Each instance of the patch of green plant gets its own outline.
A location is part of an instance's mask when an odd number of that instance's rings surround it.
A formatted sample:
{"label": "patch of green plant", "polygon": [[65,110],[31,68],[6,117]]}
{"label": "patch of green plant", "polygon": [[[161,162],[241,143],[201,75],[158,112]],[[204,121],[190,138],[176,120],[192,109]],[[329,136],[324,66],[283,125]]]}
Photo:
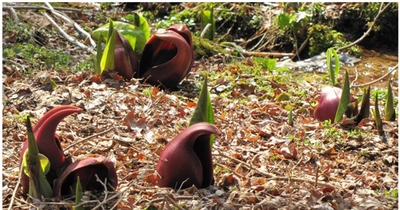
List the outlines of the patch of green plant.
{"label": "patch of green plant", "polygon": [[152,94],[152,90],[149,88],[144,89],[142,90],[142,94],[149,96],[153,95]]}
{"label": "patch of green plant", "polygon": [[387,90],[383,89],[375,88],[373,89],[371,89],[371,98],[375,98],[376,96],[377,94],[378,96],[378,100],[383,101],[386,99],[387,95]]}
{"label": "patch of green plant", "polygon": [[3,34],[14,34],[16,38],[15,42],[19,43],[28,41],[31,37],[31,33],[30,29],[33,27],[31,23],[21,24],[19,24],[15,23],[11,18],[9,19],[3,19],[4,23],[3,24]]}
{"label": "patch of green plant", "polygon": [[262,57],[253,57],[253,61],[260,65],[267,70],[270,71],[274,70],[276,67],[276,63],[277,59],[265,57],[266,58]]}
{"label": "patch of green plant", "polygon": [[88,58],[84,60],[80,60],[71,68],[72,72],[87,71],[93,71],[91,70],[95,69],[95,63],[94,54],[91,54]]}
{"label": "patch of green plant", "polygon": [[40,47],[40,46],[29,43],[18,43],[12,46],[8,46],[3,49],[3,59],[12,59],[17,56],[23,58],[25,62],[24,65],[28,65],[30,69],[38,70],[47,69],[51,68],[55,70],[60,70],[66,68],[71,64],[72,56],[69,54],[64,52],[64,50],[58,50],[48,49],[44,46]]}
{"label": "patch of green plant", "polygon": [[344,137],[343,136],[343,131],[337,128],[330,126],[332,127],[328,127],[324,128],[324,139],[326,139],[330,141],[333,141],[338,143],[342,141]]}
{"label": "patch of green plant", "polygon": [[197,56],[197,58],[208,57],[210,57],[219,53],[221,53],[223,54],[227,52],[215,42],[208,39],[200,39],[200,37],[196,36],[192,36],[192,40],[195,52],[196,52]]}
{"label": "patch of green plant", "polygon": [[[174,24],[186,24],[188,28],[192,31],[197,31],[196,28],[196,23],[199,23],[198,14],[197,8],[192,10],[186,9],[187,10],[179,11],[172,11],[170,15],[166,16],[162,19],[155,21],[154,20],[156,29],[161,28],[167,28]],[[200,36],[200,32],[195,35]],[[146,17],[145,12],[143,15]]]}
{"label": "patch of green plant", "polygon": [[279,156],[278,155],[274,155],[270,157],[270,161],[274,161],[279,160]]}
{"label": "patch of green plant", "polygon": [[297,11],[293,10],[289,13],[282,13],[278,15],[278,24],[282,30],[289,29],[293,32],[296,37],[303,36],[304,31],[307,29],[308,24],[312,19],[312,12],[309,7],[301,6]]}
{"label": "patch of green plant", "polygon": [[354,129],[349,132],[349,136],[360,136],[364,133],[360,130],[358,129]]}
{"label": "patch of green plant", "polygon": [[364,149],[362,149],[360,153],[362,156],[368,155],[367,154],[368,150]]}
{"label": "patch of green plant", "polygon": [[346,45],[346,41],[342,33],[335,30],[330,26],[322,24],[314,24],[313,26],[309,27],[307,33],[310,38],[309,41],[309,53],[307,53],[311,56],[317,55],[321,53],[326,51],[328,48],[335,47],[341,47]]}
{"label": "patch of green plant", "polygon": [[398,189],[392,189],[394,190],[386,191],[385,190],[384,195],[391,198],[398,199]]}

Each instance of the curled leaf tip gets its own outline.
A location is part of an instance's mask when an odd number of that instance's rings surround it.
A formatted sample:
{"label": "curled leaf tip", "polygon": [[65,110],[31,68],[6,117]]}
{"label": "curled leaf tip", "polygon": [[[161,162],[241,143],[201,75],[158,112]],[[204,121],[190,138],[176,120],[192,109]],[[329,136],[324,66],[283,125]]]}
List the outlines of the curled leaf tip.
{"label": "curled leaf tip", "polygon": [[217,128],[213,125],[205,122],[201,122],[192,125],[179,134],[166,145],[160,156],[157,167],[157,171],[160,176],[158,178],[158,186],[162,187],[179,188],[186,188],[194,185],[199,188],[209,187],[213,181],[213,166],[210,142],[210,138],[212,134],[217,134],[218,132]]}

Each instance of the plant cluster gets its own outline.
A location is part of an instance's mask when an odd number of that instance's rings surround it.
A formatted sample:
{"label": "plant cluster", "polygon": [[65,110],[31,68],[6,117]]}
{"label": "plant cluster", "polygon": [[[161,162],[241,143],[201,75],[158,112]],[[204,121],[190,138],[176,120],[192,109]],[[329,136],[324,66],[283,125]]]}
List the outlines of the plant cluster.
{"label": "plant cluster", "polygon": [[[28,116],[26,121],[27,131],[27,138],[21,150],[20,161],[23,170],[22,177],[23,192],[35,199],[50,198],[54,197],[58,198],[72,195],[76,197],[75,205],[84,208],[81,203],[82,191],[92,191],[115,190],[118,184],[118,179],[114,163],[109,159],[101,155],[88,157],[72,162],[71,157],[65,156],[58,137],[55,133],[58,125],[63,118],[71,114],[83,111],[79,107],[67,105],[61,105],[47,112],[37,123],[33,130]],[[214,125],[214,116],[207,84],[207,76],[205,78],[197,106],[188,127],[166,145],[160,156],[157,167],[157,185],[161,187],[168,187],[178,189],[190,187],[194,185],[199,188],[209,187],[214,181],[213,174],[214,169],[211,152],[214,140],[213,134],[217,134],[218,130]]]}

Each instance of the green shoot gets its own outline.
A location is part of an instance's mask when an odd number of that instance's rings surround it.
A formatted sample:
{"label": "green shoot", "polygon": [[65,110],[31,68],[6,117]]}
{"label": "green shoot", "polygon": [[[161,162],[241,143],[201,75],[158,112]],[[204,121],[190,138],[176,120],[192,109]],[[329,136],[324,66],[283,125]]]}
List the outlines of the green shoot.
{"label": "green shoot", "polygon": [[81,206],[82,200],[82,187],[80,182],[80,178],[78,175],[77,180],[75,192],[75,205],[74,209],[77,210],[84,210],[84,208],[82,204]]}
{"label": "green shoot", "polygon": [[[192,125],[199,122],[207,122],[211,124],[214,124],[214,117],[213,110],[210,98],[210,94],[208,90],[207,80],[207,76],[206,74],[204,81],[200,94],[198,102],[193,115],[190,121],[189,125]],[[210,139],[211,148],[214,142],[214,135],[212,135]]]}
{"label": "green shoot", "polygon": [[349,76],[347,70],[345,72],[345,80],[343,88],[342,93],[338,107],[336,113],[334,123],[340,122],[342,119],[343,115],[346,111],[350,102],[350,93]]}
{"label": "green shoot", "polygon": [[388,84],[388,88],[386,97],[385,114],[385,120],[388,121],[394,121],[395,119],[395,111],[394,106],[393,93],[391,85],[391,83],[389,80]]}
{"label": "green shoot", "polygon": [[[340,69],[340,64],[339,59],[337,53],[334,48],[329,48],[326,53],[326,58],[328,70],[328,73],[331,79],[332,84],[334,87],[337,83],[336,78],[338,76]],[[333,68],[332,56],[334,58],[335,64],[335,68]]]}
{"label": "green shoot", "polygon": [[46,178],[45,174],[49,171],[50,167],[50,162],[47,157],[39,153],[39,150],[36,143],[31,124],[29,116],[27,117],[26,124],[27,128],[28,144],[28,148],[25,152],[23,156],[23,170],[25,174],[29,177],[29,195],[37,199],[41,199],[42,197],[49,198],[52,196],[52,189]]}

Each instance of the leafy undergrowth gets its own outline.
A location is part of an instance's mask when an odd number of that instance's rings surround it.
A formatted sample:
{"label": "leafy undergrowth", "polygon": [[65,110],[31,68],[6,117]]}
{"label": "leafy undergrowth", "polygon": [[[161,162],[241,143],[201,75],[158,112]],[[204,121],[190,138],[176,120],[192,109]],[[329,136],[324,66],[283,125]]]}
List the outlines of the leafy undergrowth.
{"label": "leafy undergrowth", "polygon": [[[77,71],[67,68],[57,71],[47,68],[44,73],[21,74],[23,64],[27,70],[30,64],[17,61],[17,65],[7,61],[3,67],[3,192],[2,203],[6,209],[14,197],[12,209],[26,209],[32,207],[18,184],[19,164],[19,154],[26,132],[24,121],[27,115],[31,115],[33,124],[51,108],[63,104],[73,104],[85,110],[80,113],[69,116],[60,123],[57,133],[62,139],[61,143],[66,153],[77,159],[92,154],[100,154],[115,160],[119,182],[116,192],[94,194],[87,192],[83,196],[84,204],[90,209],[164,209],[336,209],[396,209],[398,204],[398,122],[384,122],[386,140],[379,137],[372,115],[357,126],[326,125],[315,120],[313,115],[320,88],[329,83],[318,75],[306,75],[299,72],[283,71],[277,72],[266,70],[251,58],[240,59],[230,57],[221,59],[220,55],[196,61],[192,71],[182,83],[178,91],[163,91],[135,80],[125,81],[110,72],[100,79],[88,69]],[[205,189],[192,188],[179,190],[157,187],[155,181],[156,165],[160,154],[166,143],[187,127],[195,108],[202,80],[201,75],[208,71],[209,84],[216,125],[220,132],[215,138],[213,153],[215,184]],[[36,206],[48,209],[73,208],[74,197],[59,200],[34,201]],[[50,45],[66,47],[66,40],[57,36]],[[289,110],[293,110],[294,126],[289,126],[288,121]],[[83,54],[79,48],[69,49],[74,56]],[[398,89],[397,85],[394,89],[396,96]]]}

